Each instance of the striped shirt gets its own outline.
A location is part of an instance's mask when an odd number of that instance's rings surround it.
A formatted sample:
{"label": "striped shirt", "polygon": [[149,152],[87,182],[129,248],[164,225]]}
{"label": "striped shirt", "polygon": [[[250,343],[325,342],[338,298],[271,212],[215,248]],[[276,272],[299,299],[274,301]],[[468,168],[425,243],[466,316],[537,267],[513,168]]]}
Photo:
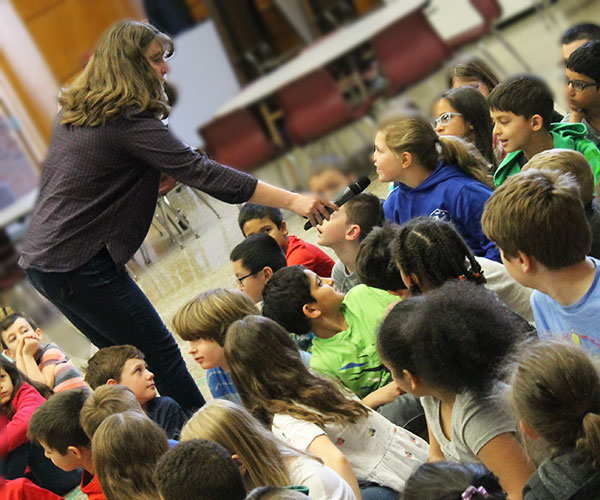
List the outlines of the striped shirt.
{"label": "striped shirt", "polygon": [[51,343],[41,344],[36,357],[36,361],[41,372],[47,366],[54,365],[54,384],[52,388],[55,393],[71,389],[88,388],[82,375],[70,359],[58,345]]}

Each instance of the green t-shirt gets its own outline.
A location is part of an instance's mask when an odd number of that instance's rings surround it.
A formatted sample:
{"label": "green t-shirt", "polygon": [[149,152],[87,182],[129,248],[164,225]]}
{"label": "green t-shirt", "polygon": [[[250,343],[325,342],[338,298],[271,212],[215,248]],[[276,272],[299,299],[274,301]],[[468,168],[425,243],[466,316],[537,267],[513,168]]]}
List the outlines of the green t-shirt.
{"label": "green t-shirt", "polygon": [[391,381],[391,376],[384,367],[377,351],[377,331],[387,309],[390,304],[399,300],[397,297],[385,291],[360,284],[351,289],[346,295],[342,304],[342,311],[349,328],[328,339],[314,337],[310,364],[311,368],[330,377],[338,379],[361,399]]}

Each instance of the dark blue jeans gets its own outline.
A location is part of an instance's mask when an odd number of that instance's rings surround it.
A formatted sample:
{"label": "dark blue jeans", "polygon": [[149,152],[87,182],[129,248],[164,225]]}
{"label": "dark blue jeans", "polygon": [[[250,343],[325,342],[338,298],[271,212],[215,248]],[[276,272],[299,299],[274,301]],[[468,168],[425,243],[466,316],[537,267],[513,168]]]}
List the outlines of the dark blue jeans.
{"label": "dark blue jeans", "polygon": [[205,401],[186,367],[178,346],[171,334],[146,296],[130,277],[124,267],[116,268],[108,252],[105,248],[87,263],[72,271],[61,273],[40,271],[27,268],[26,274],[33,286],[52,303],[95,345],[99,348],[130,343],[144,353],[150,371],[154,372],[156,385],[161,394],[172,397],[188,413],[202,406]]}
{"label": "dark blue jeans", "polygon": [[39,486],[49,490],[58,495],[64,495],[72,490],[80,484],[82,472],[80,468],[68,472],[60,469],[53,464],[52,461],[45,457],[43,448],[39,445],[28,442],[11,451],[6,458],[3,464],[0,461],[0,476],[3,476],[10,480],[22,477],[26,477],[25,472],[27,465],[30,469],[30,474],[26,475],[30,480]]}

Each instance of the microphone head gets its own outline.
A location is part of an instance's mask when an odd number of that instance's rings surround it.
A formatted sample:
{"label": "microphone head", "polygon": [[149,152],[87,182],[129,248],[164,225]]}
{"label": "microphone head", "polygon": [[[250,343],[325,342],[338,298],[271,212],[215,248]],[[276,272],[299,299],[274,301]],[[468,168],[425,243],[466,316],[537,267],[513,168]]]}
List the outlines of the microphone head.
{"label": "microphone head", "polygon": [[369,185],[371,181],[370,180],[367,176],[363,176],[349,186],[352,192],[356,194],[358,194],[365,190]]}

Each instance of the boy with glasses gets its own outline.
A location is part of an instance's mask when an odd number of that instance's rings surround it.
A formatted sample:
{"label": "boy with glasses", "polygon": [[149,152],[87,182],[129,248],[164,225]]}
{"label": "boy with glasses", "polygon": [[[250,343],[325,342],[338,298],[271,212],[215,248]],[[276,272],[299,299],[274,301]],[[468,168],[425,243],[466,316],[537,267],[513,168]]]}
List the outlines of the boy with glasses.
{"label": "boy with glasses", "polygon": [[567,61],[565,73],[568,92],[570,111],[568,115],[564,118],[563,122],[582,123],[587,127],[587,139],[591,140],[596,146],[600,145],[600,52],[600,41],[591,39],[572,52]]}

